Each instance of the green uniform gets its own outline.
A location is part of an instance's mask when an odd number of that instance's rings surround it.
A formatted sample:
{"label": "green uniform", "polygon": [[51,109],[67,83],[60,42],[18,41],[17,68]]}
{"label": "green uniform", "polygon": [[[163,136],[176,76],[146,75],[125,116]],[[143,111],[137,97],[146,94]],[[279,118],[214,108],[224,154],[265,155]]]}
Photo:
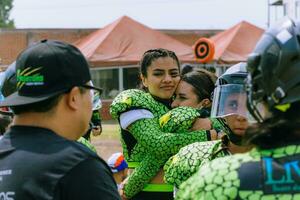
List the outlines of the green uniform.
{"label": "green uniform", "polygon": [[181,149],[178,153],[170,158],[165,164],[164,169],[165,181],[170,184],[174,185],[178,188],[180,184],[186,180],[194,174],[204,164],[209,161],[219,157],[223,157],[231,154],[225,146],[225,149],[221,140],[217,140],[215,141],[201,142],[197,142],[186,146]]}
{"label": "green uniform", "polygon": [[205,165],[189,179],[181,185],[176,197],[179,200],[197,200],[205,200],[216,199],[220,200],[224,199],[231,200],[229,199],[270,200],[276,199],[285,200],[296,200],[300,199],[300,168],[299,164],[300,158],[300,145],[291,145],[283,147],[269,150],[262,150],[254,149],[245,154],[238,154],[216,159]]}
{"label": "green uniform", "polygon": [[[121,140],[126,161],[129,162],[129,167],[133,161],[135,164],[135,170],[130,176],[124,189],[125,195],[129,198],[133,196],[144,189],[144,191],[150,181],[159,171],[170,156],[178,152],[180,148],[194,142],[201,141],[206,141],[211,138],[206,131],[182,132],[182,130],[187,130],[198,116],[199,118],[199,113],[193,109],[187,107],[177,108],[180,115],[175,111],[168,113],[169,108],[163,104],[157,101],[148,93],[135,89],[130,89],[122,92],[115,98],[110,108],[111,115],[115,119],[119,119],[121,113],[135,109],[148,109],[154,116],[154,118],[142,119],[138,120],[129,126],[129,131],[121,130]],[[175,134],[167,131],[172,129],[176,129],[177,133]]]}
{"label": "green uniform", "polygon": [[87,147],[94,152],[97,153],[96,148],[86,139],[84,137],[80,137],[77,141],[81,143]]}

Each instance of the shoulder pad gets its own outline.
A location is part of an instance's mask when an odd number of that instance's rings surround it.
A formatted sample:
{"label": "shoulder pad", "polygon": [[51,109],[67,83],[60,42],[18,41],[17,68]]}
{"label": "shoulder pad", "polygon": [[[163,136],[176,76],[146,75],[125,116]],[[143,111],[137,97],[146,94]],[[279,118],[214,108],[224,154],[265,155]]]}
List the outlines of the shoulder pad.
{"label": "shoulder pad", "polygon": [[166,107],[161,104],[154,100],[154,99],[150,94],[138,89],[129,89],[119,93],[113,101],[110,107],[110,113],[113,118],[117,120],[120,115],[120,114],[129,110],[142,108],[145,109],[149,110],[151,112],[155,115],[156,114],[158,109],[160,109],[167,111],[164,107]]}

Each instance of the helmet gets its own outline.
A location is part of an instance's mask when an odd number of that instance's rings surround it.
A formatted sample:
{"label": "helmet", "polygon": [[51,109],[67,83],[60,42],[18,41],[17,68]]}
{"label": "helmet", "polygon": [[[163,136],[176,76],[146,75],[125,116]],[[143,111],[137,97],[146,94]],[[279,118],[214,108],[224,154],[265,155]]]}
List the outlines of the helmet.
{"label": "helmet", "polygon": [[[15,70],[16,70],[15,66],[15,62],[13,62],[5,71],[0,73],[0,101],[5,99],[8,96],[16,91],[16,77]],[[0,113],[4,114],[11,115],[13,114],[10,108],[8,107],[4,107],[0,108]]]}
{"label": "helmet", "polygon": [[16,91],[16,75],[15,70],[16,72],[16,66],[14,61],[2,74],[0,77],[0,81],[1,95],[2,93],[3,97],[7,97],[8,96]]}
{"label": "helmet", "polygon": [[285,112],[292,106],[290,104],[300,100],[300,37],[300,24],[295,22],[289,18],[285,18],[277,24],[266,31],[258,42],[253,52],[247,59],[249,75],[247,79],[247,89],[248,101],[247,103],[248,109],[258,122],[262,122],[272,115]]}
{"label": "helmet", "polygon": [[222,125],[225,130],[224,130],[229,138],[234,144],[241,145],[242,141],[242,136],[236,135],[229,127],[226,122],[223,118],[230,115],[240,115],[246,118],[248,117],[247,113],[246,104],[246,92],[244,87],[247,74],[246,67],[246,63],[242,62],[231,67],[221,76],[220,76],[216,82],[216,86],[213,93],[213,99],[211,115],[212,118],[216,118]]}
{"label": "helmet", "polygon": [[246,63],[242,62],[231,67],[221,76],[217,79],[214,91],[213,102],[212,106],[211,117],[216,118],[224,117],[229,115],[236,114],[247,117],[246,102],[246,93],[244,85],[245,80],[247,76],[246,67]]}

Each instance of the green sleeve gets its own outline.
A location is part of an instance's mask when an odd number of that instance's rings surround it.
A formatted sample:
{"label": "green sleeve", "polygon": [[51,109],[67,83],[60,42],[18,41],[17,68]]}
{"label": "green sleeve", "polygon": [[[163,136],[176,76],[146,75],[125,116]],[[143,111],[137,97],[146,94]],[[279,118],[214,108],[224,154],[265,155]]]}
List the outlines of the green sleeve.
{"label": "green sleeve", "polygon": [[167,113],[160,117],[159,122],[162,131],[165,132],[171,132],[176,133],[185,132],[189,130],[192,126],[195,120],[200,116],[199,112],[195,109],[190,107],[177,107],[167,112]]}
{"label": "green sleeve", "polygon": [[221,146],[221,141],[219,140],[217,141],[201,142],[197,142],[186,146],[180,149],[178,153],[170,158],[166,163],[164,167],[164,176],[166,182],[170,184],[174,185],[178,188],[180,184],[186,180],[190,177],[205,163],[211,160],[213,153],[219,150]]}
{"label": "green sleeve", "polygon": [[167,107],[160,103],[155,100],[150,94],[140,90],[134,89],[130,89],[124,91],[117,95],[117,97],[115,98],[110,106],[110,113],[113,119],[119,119],[120,115],[120,114],[133,109],[146,109],[150,111],[155,117],[159,117],[164,114],[169,110]]}
{"label": "green sleeve", "polygon": [[147,154],[144,159],[140,162],[139,166],[135,168],[134,172],[130,175],[128,181],[125,186],[124,189],[125,195],[127,198],[131,198],[139,192],[144,188],[145,184],[149,183],[153,177],[157,174],[165,162],[167,158],[158,158],[150,154]]}
{"label": "green sleeve", "polygon": [[208,135],[206,130],[195,131],[191,132],[182,132],[174,134],[175,133],[165,133],[161,131],[158,121],[155,117],[151,119],[142,119],[135,122],[128,128],[130,132],[140,144],[146,148],[148,152],[158,156],[170,156],[176,154],[179,150],[181,148],[187,145],[195,142],[206,141],[208,140]]}

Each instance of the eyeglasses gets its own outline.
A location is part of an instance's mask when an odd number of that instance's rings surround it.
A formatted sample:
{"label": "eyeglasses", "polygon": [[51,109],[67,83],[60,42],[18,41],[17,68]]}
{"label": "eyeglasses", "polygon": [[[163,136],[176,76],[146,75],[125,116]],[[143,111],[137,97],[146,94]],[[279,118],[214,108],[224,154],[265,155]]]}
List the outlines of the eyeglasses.
{"label": "eyeglasses", "polygon": [[99,92],[99,95],[101,95],[103,90],[100,88],[89,85],[84,84],[84,85],[79,86],[87,89],[94,90]]}

